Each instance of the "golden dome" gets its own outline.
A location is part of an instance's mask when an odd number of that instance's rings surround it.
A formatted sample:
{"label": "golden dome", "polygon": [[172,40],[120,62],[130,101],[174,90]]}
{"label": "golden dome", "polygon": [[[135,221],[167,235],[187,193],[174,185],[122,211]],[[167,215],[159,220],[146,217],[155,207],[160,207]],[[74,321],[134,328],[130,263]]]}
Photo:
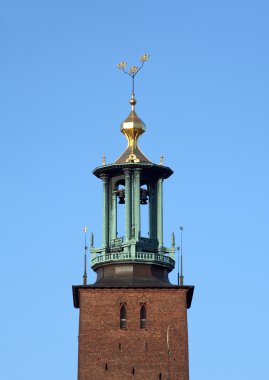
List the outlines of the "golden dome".
{"label": "golden dome", "polygon": [[138,140],[139,136],[143,134],[146,130],[146,126],[143,121],[139,118],[134,109],[136,102],[133,94],[130,101],[131,107],[131,111],[128,117],[122,123],[120,128],[122,133],[126,136],[128,143],[127,149],[130,153],[128,159],[127,157],[126,162],[140,162],[139,158],[136,154],[137,150],[139,150],[138,145]]}

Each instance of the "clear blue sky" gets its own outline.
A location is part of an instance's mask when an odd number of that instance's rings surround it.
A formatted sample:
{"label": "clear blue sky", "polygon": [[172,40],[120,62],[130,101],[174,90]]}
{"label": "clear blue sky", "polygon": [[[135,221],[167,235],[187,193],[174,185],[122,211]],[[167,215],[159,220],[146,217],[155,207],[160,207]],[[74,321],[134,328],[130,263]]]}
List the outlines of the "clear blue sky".
{"label": "clear blue sky", "polygon": [[[139,55],[148,52],[152,56],[137,80],[137,112],[147,125],[149,131],[141,137],[140,146],[150,159],[158,163],[160,154],[164,154],[164,162],[176,172],[165,184],[165,243],[169,245],[171,232],[184,225],[185,283],[196,285],[192,307],[189,311],[190,380],[243,380],[266,379],[268,375],[268,325],[269,317],[268,294],[268,181],[268,169],[269,5],[268,0],[140,1],[133,2],[49,0],[2,0],[0,6],[0,98],[1,236],[0,245],[1,255],[0,276],[2,295],[1,301],[0,378],[6,380],[76,380],[77,360],[78,311],[72,307],[71,285],[81,283],[83,270],[83,229],[85,225],[96,234],[96,245],[100,244],[101,228],[101,184],[90,172],[101,163],[102,154],[106,153],[108,162],[113,162],[125,148],[125,138],[119,132],[119,125],[129,113],[130,82],[115,65],[122,59],[137,65]],[[177,280],[174,272],[170,281]]]}

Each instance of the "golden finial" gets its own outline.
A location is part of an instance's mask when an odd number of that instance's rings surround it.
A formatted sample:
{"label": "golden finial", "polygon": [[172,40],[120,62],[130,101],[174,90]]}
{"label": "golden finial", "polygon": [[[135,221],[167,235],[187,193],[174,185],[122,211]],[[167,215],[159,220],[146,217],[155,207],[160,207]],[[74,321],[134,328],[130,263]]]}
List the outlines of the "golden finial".
{"label": "golden finial", "polygon": [[132,97],[129,102],[131,106],[131,109],[134,110],[134,107],[136,103],[136,99],[134,98],[134,94],[132,94]]}
{"label": "golden finial", "polygon": [[140,162],[141,153],[139,149],[137,144],[139,136],[145,132],[146,128],[144,123],[138,116],[135,111],[136,100],[134,90],[134,79],[137,74],[143,67],[145,62],[149,60],[150,54],[145,54],[140,57],[141,66],[131,66],[128,72],[126,69],[127,65],[127,61],[122,61],[116,66],[126,74],[132,78],[132,93],[130,101],[131,111],[128,117],[124,121],[121,125],[121,131],[126,137],[128,141],[128,148],[127,146],[128,155],[126,159],[125,157],[125,162]]}

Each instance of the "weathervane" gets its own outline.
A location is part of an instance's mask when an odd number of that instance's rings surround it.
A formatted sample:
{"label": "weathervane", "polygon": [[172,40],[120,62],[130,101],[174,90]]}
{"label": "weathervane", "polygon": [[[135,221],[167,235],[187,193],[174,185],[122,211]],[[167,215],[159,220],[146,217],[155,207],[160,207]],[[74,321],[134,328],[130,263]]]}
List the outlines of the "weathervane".
{"label": "weathervane", "polygon": [[132,66],[127,72],[125,69],[127,65],[127,62],[125,61],[121,61],[118,65],[117,63],[117,67],[123,71],[126,74],[132,78],[132,97],[133,99],[135,95],[134,90],[134,81],[135,77],[144,65],[145,62],[149,60],[150,55],[149,54],[145,54],[141,56],[140,57],[140,61],[143,63],[139,66]]}

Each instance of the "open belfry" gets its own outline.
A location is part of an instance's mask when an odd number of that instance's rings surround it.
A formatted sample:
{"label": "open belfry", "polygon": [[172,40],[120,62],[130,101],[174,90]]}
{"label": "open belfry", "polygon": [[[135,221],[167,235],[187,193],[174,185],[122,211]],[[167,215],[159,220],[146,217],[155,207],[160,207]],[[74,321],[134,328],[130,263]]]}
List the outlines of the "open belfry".
{"label": "open belfry", "polygon": [[[175,239],[173,234],[170,248],[165,247],[163,240],[163,182],[172,175],[173,171],[162,163],[154,164],[144,155],[138,145],[138,138],[146,131],[146,127],[135,111],[134,79],[137,73],[149,58],[146,54],[140,57],[141,63],[140,67],[133,66],[126,72],[126,62],[121,62],[117,67],[132,78],[131,112],[121,125],[121,131],[128,139],[128,146],[121,156],[112,164],[107,164],[104,158],[102,165],[93,170],[93,174],[102,181],[103,201],[102,226],[102,245],[99,249],[94,246],[93,234],[90,240],[91,267],[97,274],[96,283],[87,285],[86,260],[86,246],[85,249],[85,267],[82,285],[73,286],[73,299],[75,308],[80,308],[78,348],[78,380],[135,380],[189,380],[187,310],[191,305],[194,287],[184,285],[182,271],[177,285],[171,284],[168,275],[175,267]],[[148,236],[141,236],[141,207],[148,207]],[[119,206],[124,208],[125,237],[119,237],[117,216]]]}

